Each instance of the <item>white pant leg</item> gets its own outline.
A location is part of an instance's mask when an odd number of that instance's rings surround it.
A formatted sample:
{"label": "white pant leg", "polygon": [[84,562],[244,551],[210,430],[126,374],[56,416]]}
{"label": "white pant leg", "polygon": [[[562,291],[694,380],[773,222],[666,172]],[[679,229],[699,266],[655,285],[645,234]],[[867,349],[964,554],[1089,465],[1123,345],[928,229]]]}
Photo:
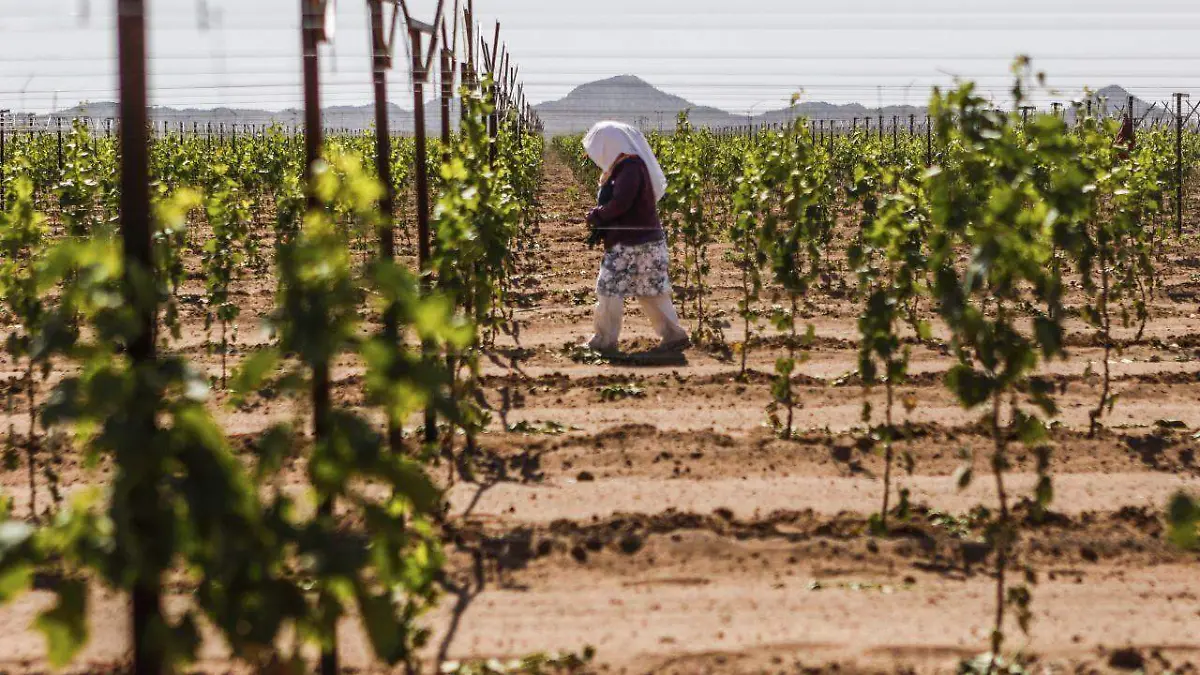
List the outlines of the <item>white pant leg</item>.
{"label": "white pant leg", "polygon": [[659,296],[639,297],[638,300],[642,310],[650,320],[656,333],[665,342],[673,342],[688,338],[688,333],[681,325],[670,294],[666,293]]}
{"label": "white pant leg", "polygon": [[595,307],[594,326],[595,333],[588,343],[589,348],[600,350],[616,349],[618,345],[622,324],[624,304],[624,298],[613,296],[599,296]]}

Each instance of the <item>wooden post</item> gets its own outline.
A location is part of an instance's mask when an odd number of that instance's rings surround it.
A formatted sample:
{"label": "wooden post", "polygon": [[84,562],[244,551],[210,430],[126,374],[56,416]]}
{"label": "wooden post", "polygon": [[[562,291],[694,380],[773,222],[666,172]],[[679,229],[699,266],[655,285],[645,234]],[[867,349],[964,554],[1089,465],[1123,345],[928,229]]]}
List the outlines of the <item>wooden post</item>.
{"label": "wooden post", "polygon": [[451,104],[453,96],[455,72],[453,64],[453,55],[446,43],[446,37],[443,23],[443,46],[440,53],[441,99],[440,103],[441,121],[441,138],[444,161],[449,161],[451,157]]}
{"label": "wooden post", "polygon": [[[304,96],[305,136],[305,163],[304,176],[307,208],[311,210],[318,208],[318,199],[315,192],[315,167],[320,159],[323,137],[320,103],[319,52],[318,47],[321,40],[324,12],[324,0],[300,0],[302,20],[301,26]],[[319,443],[329,435],[329,419],[332,408],[330,389],[330,374],[326,363],[315,366],[312,376],[311,393],[313,405],[313,431],[315,441]],[[319,661],[319,672],[323,675],[338,675],[337,627],[333,625],[330,645],[322,649]],[[318,515],[323,518],[332,518],[334,505],[331,499],[324,499],[318,506]]]}
{"label": "wooden post", "polygon": [[[405,0],[400,0],[407,26],[410,43],[411,59],[411,79],[413,87],[415,142],[414,170],[418,229],[418,263],[423,291],[428,292],[432,281],[427,162],[427,144],[424,93],[424,86],[428,79],[431,62],[437,47],[437,33],[442,20],[443,0],[438,1],[435,20],[432,24],[424,24],[412,18]],[[425,410],[424,431],[424,442],[431,446],[437,443],[438,436],[436,412],[431,403]],[[430,35],[429,53],[425,53],[423,46],[423,37],[426,32]],[[432,345],[426,343],[423,347],[426,357],[432,356]]]}
{"label": "wooden post", "polygon": [[494,167],[497,158],[498,118],[497,112],[498,108],[497,89],[497,70],[500,61],[499,54],[500,45],[499,41],[500,23],[496,22],[494,30],[492,48],[488,51],[484,44],[486,65],[489,73],[490,84],[487,95],[492,111],[488,118],[489,150],[489,164]]}
{"label": "wooden post", "polygon": [[409,35],[412,46],[413,60],[412,64],[415,137],[415,172],[418,230],[418,258],[419,268],[423,278],[430,272],[429,266],[431,250],[429,224],[429,197],[428,190],[426,121],[424,99],[424,86],[427,76],[424,64],[421,58],[423,36],[420,30],[410,27]]}
{"label": "wooden post", "polygon": [[[137,332],[127,349],[135,368],[149,368],[156,359],[155,334],[157,307],[153,293],[139,294],[133,286],[153,277],[154,269],[150,207],[147,117],[146,40],[144,0],[117,0],[118,60],[120,96],[120,142],[121,152],[119,200],[126,300],[135,311]],[[163,627],[160,578],[136,578],[131,592],[133,667],[135,675],[162,675],[165,664],[164,646],[158,633]],[[158,511],[156,478],[152,474],[132,487],[131,501],[139,507],[132,515],[132,529],[139,540],[152,542],[158,533],[153,531],[153,519]],[[132,421],[147,438],[155,433],[155,407],[151,401],[138,401]]]}
{"label": "wooden post", "polygon": [[[378,233],[379,239],[379,258],[384,261],[393,261],[395,257],[395,232],[394,213],[395,191],[391,168],[391,143],[387,93],[387,72],[391,65],[390,50],[384,27],[382,0],[368,0],[371,23],[371,39],[374,98],[376,166],[377,176],[383,187],[379,200],[380,220]],[[383,335],[390,345],[398,345],[400,339],[398,309],[395,305],[390,305],[383,313]],[[394,453],[403,452],[403,420],[391,420],[389,415],[387,430],[389,449]]]}

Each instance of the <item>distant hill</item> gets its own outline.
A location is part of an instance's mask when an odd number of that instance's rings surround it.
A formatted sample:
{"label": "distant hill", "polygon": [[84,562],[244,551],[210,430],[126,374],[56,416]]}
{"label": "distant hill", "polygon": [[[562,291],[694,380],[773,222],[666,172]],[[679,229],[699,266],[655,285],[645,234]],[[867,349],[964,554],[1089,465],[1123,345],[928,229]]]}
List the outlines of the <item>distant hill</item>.
{"label": "distant hill", "polygon": [[[1089,97],[1081,99],[1086,103],[1089,98],[1093,101],[1093,112],[1111,115],[1122,114],[1127,106],[1130,93],[1118,85],[1110,85],[1095,92]],[[1169,101],[1149,102],[1133,96],[1133,111],[1136,118],[1151,121],[1172,118]]]}
{"label": "distant hill", "polygon": [[[714,128],[746,125],[748,117],[709,106],[699,106],[681,97],[667,93],[636,76],[623,75],[581,85],[561,99],[537,104],[534,109],[543,121],[549,135],[584,131],[597,121],[609,119],[625,122],[646,129],[672,129],[679,112],[688,111],[691,122],[698,126]],[[927,110],[922,106],[890,106],[870,108],[858,103],[843,104],[803,101],[793,108],[766,111],[752,118],[755,125],[784,123],[796,117],[843,121],[871,119],[873,127],[880,115],[888,126],[896,116],[904,126],[910,115],[922,122]],[[189,127],[194,123],[200,127],[239,124],[261,125],[274,123],[289,126],[302,124],[302,111],[295,109],[272,111],[253,109],[185,109],[157,107],[150,110],[151,120],[160,126],[165,120],[173,127],[181,122]],[[327,107],[322,111],[326,127],[362,130],[372,128],[374,121],[373,105]],[[43,123],[84,117],[99,121],[117,116],[117,104],[109,101],[82,105],[38,118]],[[1125,89],[1112,84],[1091,94],[1094,110],[1112,115],[1125,108],[1129,94]],[[411,133],[414,128],[412,111],[391,103],[389,110],[390,126],[397,133]],[[1171,118],[1162,101],[1155,104],[1134,98],[1134,110],[1137,117],[1152,121]],[[440,128],[440,104],[432,100],[426,103],[426,126],[435,135]],[[459,105],[456,99],[451,106],[453,124],[457,125]],[[1066,115],[1071,119],[1074,114],[1068,104]]]}
{"label": "distant hill", "polygon": [[[800,116],[815,120],[850,122],[856,118],[863,124],[869,117],[873,127],[881,115],[889,128],[896,117],[904,127],[911,116],[920,123],[928,112],[925,106],[885,106],[881,108],[870,108],[858,103],[842,104],[802,101],[794,107],[768,111],[750,118],[715,108],[696,105],[681,97],[663,92],[644,80],[631,75],[623,75],[582,85],[561,99],[537,105],[535,109],[551,135],[584,131],[597,121],[608,119],[625,122],[646,129],[671,129],[679,112],[687,110],[693,125],[711,127],[742,126],[752,120],[755,125],[770,125],[788,122]],[[1094,92],[1092,96],[1096,112],[1115,114],[1127,105],[1128,92],[1119,86],[1113,85]],[[1152,109],[1151,103],[1135,98],[1134,103],[1135,115],[1148,121],[1169,117],[1161,104]],[[1073,113],[1068,105],[1067,116],[1072,119]]]}
{"label": "distant hill", "polygon": [[802,102],[795,107],[765,112],[753,117],[732,113],[717,108],[697,105],[681,97],[663,92],[644,80],[632,75],[623,75],[582,85],[568,94],[565,98],[536,105],[535,109],[550,135],[585,131],[598,120],[616,120],[646,129],[672,129],[679,112],[687,111],[691,122],[697,126],[714,128],[745,125],[751,121],[756,125],[783,123],[798,117],[846,120],[884,115],[890,125],[892,115],[899,115],[905,119],[910,114],[924,115],[924,108],[897,106],[871,110],[860,104],[837,105],[819,102]]}
{"label": "distant hill", "polygon": [[550,135],[583,131],[599,120],[614,120],[645,128],[673,128],[678,114],[688,110],[691,121],[698,126],[719,127],[746,123],[744,118],[713,107],[698,106],[681,97],[663,92],[637,76],[623,75],[582,85],[569,93],[565,98],[536,105],[535,110]]}

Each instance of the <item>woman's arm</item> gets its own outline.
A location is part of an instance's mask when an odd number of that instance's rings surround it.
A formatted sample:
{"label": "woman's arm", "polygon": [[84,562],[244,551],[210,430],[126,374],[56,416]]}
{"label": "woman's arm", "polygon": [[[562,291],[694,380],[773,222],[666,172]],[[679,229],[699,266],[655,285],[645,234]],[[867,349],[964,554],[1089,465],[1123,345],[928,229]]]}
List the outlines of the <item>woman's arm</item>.
{"label": "woman's arm", "polygon": [[587,221],[603,223],[618,219],[632,208],[639,194],[642,187],[644,173],[635,161],[626,160],[617,168],[613,181],[613,197],[607,204],[592,209],[587,216]]}

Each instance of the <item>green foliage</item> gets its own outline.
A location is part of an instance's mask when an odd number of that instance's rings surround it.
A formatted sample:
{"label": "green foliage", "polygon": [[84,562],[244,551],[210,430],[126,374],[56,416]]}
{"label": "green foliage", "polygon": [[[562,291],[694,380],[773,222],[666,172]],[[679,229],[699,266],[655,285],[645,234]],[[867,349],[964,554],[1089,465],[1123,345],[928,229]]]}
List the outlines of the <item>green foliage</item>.
{"label": "green foliage", "polygon": [[578,182],[586,188],[594,188],[599,185],[601,174],[600,170],[587,154],[582,144],[583,134],[567,135],[553,137],[552,148],[567,164]]}
{"label": "green foliage", "polygon": [[928,264],[925,243],[930,231],[929,217],[925,198],[911,165],[884,170],[873,154],[864,154],[861,163],[854,168],[853,180],[848,189],[849,195],[861,205],[862,216],[857,240],[849,249],[849,265],[857,272],[860,295],[866,299],[857,323],[860,335],[858,372],[862,378],[865,398],[879,384],[884,385],[886,396],[883,425],[872,426],[872,409],[869,401],[864,400],[863,421],[870,427],[869,434],[871,440],[882,444],[885,463],[883,500],[879,516],[879,529],[886,533],[894,451],[893,444],[898,435],[894,417],[897,389],[907,378],[911,350],[901,343],[901,329],[907,323],[921,340],[930,338],[930,327],[918,317],[918,303],[925,293]]}
{"label": "green foliage", "polygon": [[707,277],[711,271],[708,251],[719,231],[708,222],[716,216],[711,197],[718,192],[712,178],[713,165],[710,160],[711,134],[695,130],[690,123],[686,112],[680,112],[674,135],[657,139],[655,153],[664,164],[667,181],[667,192],[659,204],[670,243],[683,249],[682,280],[694,302],[696,321],[692,339],[695,343],[721,342],[720,330],[712,321],[705,304],[707,293]]}
{"label": "green foliage", "polygon": [[[203,380],[178,358],[167,357],[136,365],[123,352],[136,328],[134,313],[138,300],[155,294],[148,279],[136,277],[128,295],[122,292],[124,276],[118,248],[103,241],[63,243],[46,255],[45,277],[64,280],[58,315],[80,320],[86,329],[52,344],[54,352],[75,362],[78,370],[61,381],[43,412],[45,424],[71,426],[87,457],[111,459],[116,468],[111,491],[102,499],[84,495],[43,528],[27,530],[18,545],[6,545],[0,559],[0,577],[50,565],[92,575],[115,590],[157,585],[162,576],[181,564],[196,587],[196,611],[204,614],[227,636],[239,654],[250,648],[270,648],[283,619],[302,606],[302,591],[284,577],[283,522],[260,506],[254,485],[248,480],[204,405],[207,388]],[[80,583],[61,584],[59,602],[37,622],[47,634],[55,660],[70,658],[86,635],[79,628],[85,608]],[[176,661],[188,661],[194,651],[196,618],[191,612],[158,628],[164,650]]]}
{"label": "green foliage", "polygon": [[762,270],[768,260],[761,244],[761,229],[763,221],[772,208],[772,191],[765,168],[766,161],[761,144],[747,144],[743,151],[749,154],[744,160],[741,175],[737,178],[731,206],[733,213],[727,235],[732,248],[728,256],[740,273],[741,296],[736,307],[743,324],[742,342],[735,346],[740,354],[740,376],[745,377],[754,325],[761,314],[756,307],[763,289]]}
{"label": "green foliage", "polygon": [[87,639],[87,591],[84,581],[77,579],[71,579],[63,583],[56,591],[56,606],[42,613],[36,620],[35,625],[46,637],[48,658],[52,666],[59,669],[69,663]]}
{"label": "green foliage", "polygon": [[1104,414],[1111,411],[1117,397],[1112,393],[1109,361],[1114,345],[1113,331],[1114,320],[1128,328],[1135,320],[1140,323],[1137,339],[1141,339],[1149,313],[1149,297],[1157,282],[1157,272],[1153,258],[1154,243],[1159,227],[1154,217],[1163,210],[1165,188],[1169,181],[1170,167],[1157,159],[1165,153],[1159,137],[1149,135],[1133,154],[1119,152],[1112,142],[1120,125],[1114,120],[1103,121],[1087,118],[1062,143],[1071,145],[1078,159],[1075,165],[1051,178],[1060,182],[1071,181],[1080,193],[1075,200],[1057,205],[1063,214],[1077,225],[1054,242],[1077,267],[1081,283],[1089,300],[1080,310],[1084,320],[1096,329],[1104,348],[1101,395],[1095,408],[1090,411],[1091,433],[1095,433]]}
{"label": "green foliage", "polygon": [[[48,229],[43,215],[35,209],[33,183],[23,176],[12,184],[11,207],[0,214],[0,312],[6,323],[13,325],[4,342],[5,351],[15,364],[24,370],[24,391],[29,409],[27,434],[24,440],[25,460],[27,464],[30,514],[37,518],[37,471],[42,453],[38,436],[37,391],[39,377],[44,380],[51,368],[50,353],[46,343],[58,332],[71,332],[71,323],[51,321],[42,288],[46,281],[41,262],[46,252]],[[57,476],[49,462],[45,466],[52,491],[57,496]],[[8,452],[14,457],[17,451],[17,441],[10,432]]]}
{"label": "green foliage", "polygon": [[[1018,535],[1018,524],[1011,514],[1003,476],[1009,467],[1008,446],[1011,437],[1045,455],[1038,490],[1039,501],[1047,503],[1052,493],[1048,479],[1049,447],[1044,445],[1045,421],[1023,407],[1017,393],[1025,392],[1026,406],[1049,417],[1058,413],[1049,389],[1033,376],[1041,359],[1063,355],[1061,296],[1053,263],[1055,242],[1072,241],[1078,227],[1072,207],[1087,199],[1072,147],[1060,141],[1069,131],[1057,116],[1039,116],[1028,125],[1021,124],[1019,116],[996,111],[966,83],[952,92],[935,92],[930,108],[939,145],[948,149],[942,164],[926,173],[924,180],[934,232],[929,241],[932,287],[941,317],[951,333],[951,350],[958,362],[946,375],[946,384],[967,409],[990,403],[989,421],[994,445],[990,463],[999,498],[997,517],[986,527],[987,539],[995,551],[998,604],[992,638],[992,653],[999,654],[1003,645],[1005,608],[1012,607],[1023,630],[1028,630],[1030,597],[1025,586],[1007,587],[1008,564]],[[1014,67],[1016,79],[1013,92],[1018,111],[1029,82],[1028,63],[1020,59]],[[1023,316],[1018,307],[1034,307],[1027,326],[1020,326]],[[959,251],[970,251],[965,264],[956,264]],[[1002,424],[1002,408],[1009,408],[1007,427]]]}
{"label": "green foliage", "polygon": [[34,337],[45,317],[45,307],[39,292],[40,283],[38,262],[45,253],[48,234],[44,216],[36,210],[33,199],[33,185],[28,179],[22,178],[14,182],[11,207],[0,214],[0,290],[6,322],[17,323],[18,329],[9,335],[5,344],[6,351],[15,360],[35,356]]}
{"label": "green foliage", "polygon": [[[785,439],[792,436],[796,401],[792,386],[792,375],[799,358],[798,351],[809,347],[816,335],[811,325],[803,337],[796,330],[801,301],[807,295],[824,268],[824,250],[831,240],[836,217],[833,207],[833,191],[824,150],[813,143],[802,119],[798,120],[783,133],[770,138],[763,169],[764,190],[775,201],[762,209],[766,216],[759,233],[761,250],[765,253],[772,278],[787,297],[788,305],[774,308],[771,318],[772,325],[785,336],[787,355],[777,359],[769,415],[773,426]],[[777,410],[786,409],[786,418],[781,422]]]}
{"label": "green foliage", "polygon": [[153,205],[156,227],[154,234],[154,245],[157,279],[160,286],[160,299],[164,304],[163,322],[174,339],[182,338],[180,315],[180,291],[187,277],[184,256],[188,233],[188,218],[191,213],[203,204],[203,196],[194,189],[182,188],[171,194],[160,194]]}
{"label": "green foliage", "polygon": [[[229,170],[227,166],[216,166],[213,170],[218,182],[205,201],[205,209],[211,232],[202,247],[201,266],[204,274],[207,300],[205,318],[205,329],[209,332],[215,323],[220,324],[220,337],[215,349],[221,356],[221,388],[226,387],[227,361],[231,341],[229,333],[230,324],[235,322],[240,314],[240,308],[231,295],[232,286],[239,276],[248,257],[246,248],[254,241],[249,236],[250,202],[239,194],[239,187],[228,174]],[[236,323],[234,325],[233,342],[237,339]]]}
{"label": "green foliage", "polygon": [[[389,663],[408,661],[427,637],[412,622],[434,598],[433,580],[442,557],[426,518],[438,509],[439,494],[419,463],[393,452],[372,423],[351,410],[337,407],[329,400],[329,373],[337,357],[358,351],[368,365],[368,392],[392,420],[403,420],[429,401],[444,401],[445,372],[422,356],[376,338],[364,340],[358,324],[361,288],[372,287],[383,304],[393,309],[402,326],[426,342],[453,339],[460,335],[442,300],[420,298],[415,276],[381,262],[372,268],[369,280],[356,274],[350,251],[351,232],[370,228],[380,187],[350,157],[337,157],[332,164],[317,167],[313,189],[323,207],[312,210],[279,261],[280,289],[272,324],[278,336],[278,353],[293,355],[276,383],[287,393],[308,398],[312,405],[314,444],[307,466],[307,479],[322,507],[299,531],[298,557],[310,563],[304,574],[316,600],[308,609],[307,635],[327,646],[335,637],[335,624],[353,602],[363,617],[377,655]],[[261,386],[261,380],[277,369],[274,355],[252,359],[237,377],[244,394]],[[363,519],[364,532],[345,533],[333,515],[332,504]],[[285,443],[264,444],[264,463],[280,465]],[[391,496],[381,502],[365,493],[363,485],[387,485]],[[334,215],[341,213],[353,221],[350,230],[339,227]],[[289,434],[287,427],[277,427],[270,433],[281,439]]]}
{"label": "green foliage", "polygon": [[491,164],[489,157],[490,142],[485,122],[489,109],[479,97],[468,97],[462,133],[452,150],[449,161],[440,167],[442,190],[434,211],[432,228],[435,235],[434,265],[438,288],[457,305],[466,309],[481,327],[496,319],[494,309],[501,300],[501,279],[511,273],[510,245],[517,235],[520,219],[520,208],[510,186],[507,163]]}
{"label": "green foliage", "polygon": [[[390,452],[373,423],[347,410],[326,404],[307,465],[307,479],[318,502],[338,501],[357,527],[325,510],[306,517],[304,503],[278,490],[260,493],[259,486],[274,484],[301,441],[286,422],[269,429],[255,446],[259,461],[247,472],[207,411],[207,381],[175,355],[134,363],[126,352],[138,330],[137,310],[164,294],[176,279],[186,215],[201,202],[197,192],[182,190],[157,202],[156,280],[142,274],[125,275],[119,248],[108,239],[68,240],[43,250],[25,266],[9,266],[8,296],[41,303],[37,355],[71,364],[41,412],[44,426],[70,429],[90,464],[105,459],[115,468],[110,492],[81,495],[40,528],[14,521],[6,510],[0,523],[0,599],[9,600],[30,585],[34,571],[52,570],[66,579],[55,588],[59,600],[38,619],[56,665],[69,661],[86,640],[86,577],[113,589],[158,588],[166,574],[179,574],[192,589],[193,609],[153,626],[155,642],[175,664],[194,659],[201,616],[227,640],[236,656],[255,662],[276,651],[282,631],[291,630],[301,644],[329,644],[337,618],[354,608],[363,618],[375,653],[390,664],[410,660],[427,635],[414,622],[433,599],[441,551],[428,518],[440,508],[440,494],[417,462]],[[368,223],[378,186],[348,159],[321,173],[316,192],[325,207],[311,211],[280,252],[279,310],[271,316],[279,346],[247,360],[232,379],[241,400],[267,387],[302,396],[338,356],[361,353],[374,401],[401,420],[432,400],[450,409],[445,369],[417,354],[361,336],[358,311],[369,289],[382,303],[395,304],[404,330],[435,344],[465,344],[473,333],[442,298],[421,296],[415,276],[393,266],[374,265],[366,275],[356,271],[348,250],[349,231],[337,225],[336,214]],[[13,249],[30,249],[41,222],[32,207],[32,188],[19,189],[0,234]],[[211,221],[238,243],[247,204],[238,200],[230,194],[208,198]],[[218,282],[233,279],[237,264],[213,247],[206,263]]]}
{"label": "green foliage", "polygon": [[66,235],[74,237],[83,237],[103,233],[101,226],[103,222],[98,211],[100,204],[102,188],[101,172],[105,170],[104,158],[98,155],[99,143],[93,143],[82,121],[76,119],[70,132],[64,140],[63,163],[61,174],[54,189]]}
{"label": "green foliage", "polygon": [[[448,301],[450,309],[467,317],[479,330],[466,332],[446,344],[445,358],[453,377],[450,395],[454,408],[448,412],[451,421],[465,432],[466,446],[457,464],[468,473],[477,436],[490,421],[479,383],[480,354],[503,330],[517,336],[518,326],[509,312],[509,279],[515,274],[516,250],[538,217],[536,194],[541,172],[542,139],[526,133],[517,133],[514,120],[501,120],[496,138],[490,137],[487,122],[494,109],[479,95],[462,91],[465,110],[461,128],[437,172],[440,188],[432,219],[434,288]],[[452,434],[445,439],[447,445],[453,441]],[[446,445],[446,455],[454,452]]]}
{"label": "green foliage", "polygon": [[1200,547],[1200,501],[1187,494],[1180,492],[1174,496],[1168,504],[1167,511],[1168,536],[1175,545],[1187,549],[1195,549]]}

